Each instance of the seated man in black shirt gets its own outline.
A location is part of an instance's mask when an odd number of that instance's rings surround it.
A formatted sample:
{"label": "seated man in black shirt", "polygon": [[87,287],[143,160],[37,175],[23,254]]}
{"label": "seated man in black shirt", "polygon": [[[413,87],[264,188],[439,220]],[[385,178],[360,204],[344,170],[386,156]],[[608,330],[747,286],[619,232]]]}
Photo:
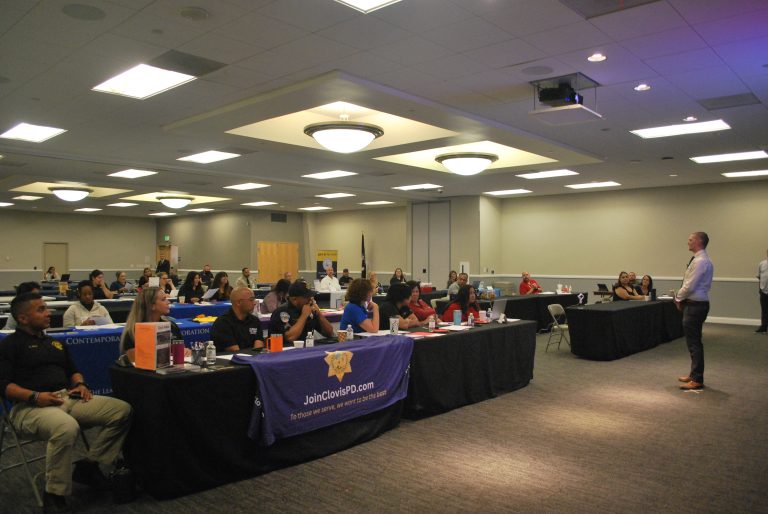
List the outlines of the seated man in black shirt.
{"label": "seated man in black shirt", "polygon": [[305,339],[307,333],[317,330],[326,337],[333,337],[334,333],[332,325],[322,314],[314,299],[314,292],[308,289],[306,283],[297,281],[290,285],[288,293],[288,301],[279,307],[273,312],[270,320],[269,331],[270,335],[275,334],[283,334],[286,343]]}
{"label": "seated man in black shirt", "polygon": [[16,331],[0,343],[0,394],[15,404],[9,418],[15,428],[23,434],[47,441],[46,466],[46,482],[44,500],[46,512],[67,511],[65,497],[71,493],[73,475],[72,468],[73,450],[80,431],[80,422],[89,427],[102,426],[97,441],[92,441],[87,459],[75,464],[75,480],[93,484],[105,481],[103,473],[110,473],[118,458],[130,425],[131,407],[126,402],[113,398],[93,395],[74,363],[65,344],[46,335],[44,331],[50,324],[50,313],[40,295],[36,293],[26,293],[16,297],[11,304],[11,313],[19,325]]}
{"label": "seated man in black shirt", "polygon": [[411,289],[407,284],[398,282],[390,285],[388,290],[386,299],[379,307],[380,330],[390,330],[390,318],[397,317],[399,321],[399,329],[404,329],[419,326],[420,322],[416,316],[408,306],[411,295]]}
{"label": "seated man in black shirt", "polygon": [[345,287],[349,285],[349,283],[354,279],[349,275],[349,271],[348,268],[344,268],[343,271],[342,275],[338,278],[340,286]]}
{"label": "seated man in black shirt", "polygon": [[212,327],[212,339],[218,351],[235,352],[241,350],[259,349],[264,347],[264,341],[260,319],[252,314],[255,303],[254,293],[251,289],[243,287],[237,287],[230,293],[231,309],[223,315],[218,316]]}

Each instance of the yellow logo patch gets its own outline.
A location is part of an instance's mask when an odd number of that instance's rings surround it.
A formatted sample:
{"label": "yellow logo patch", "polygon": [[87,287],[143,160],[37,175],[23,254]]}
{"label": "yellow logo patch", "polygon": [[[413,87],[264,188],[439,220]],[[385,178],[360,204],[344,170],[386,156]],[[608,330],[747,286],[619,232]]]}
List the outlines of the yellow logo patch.
{"label": "yellow logo patch", "polygon": [[62,349],[63,351],[63,346],[61,342],[57,341],[53,341],[52,344],[53,347],[61,351]]}
{"label": "yellow logo patch", "polygon": [[333,352],[325,352],[326,354],[324,360],[329,366],[328,373],[328,377],[336,376],[339,382],[341,382],[345,373],[351,373],[352,371],[350,363],[353,356],[352,351],[337,351]]}

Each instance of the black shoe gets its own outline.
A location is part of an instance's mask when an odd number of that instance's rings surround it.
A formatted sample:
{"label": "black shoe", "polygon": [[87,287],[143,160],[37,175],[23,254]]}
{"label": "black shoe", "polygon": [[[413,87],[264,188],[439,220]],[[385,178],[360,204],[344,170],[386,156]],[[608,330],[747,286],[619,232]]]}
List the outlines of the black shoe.
{"label": "black shoe", "polygon": [[75,463],[72,477],[75,482],[86,485],[99,490],[107,490],[110,486],[109,480],[100,470],[98,463],[87,460],[80,460]]}
{"label": "black shoe", "polygon": [[135,476],[131,470],[124,467],[120,467],[113,472],[110,477],[112,489],[113,502],[116,504],[121,504],[133,501],[137,496],[136,483]]}
{"label": "black shoe", "polygon": [[754,331],[757,333],[765,333],[767,332],[766,328],[758,328],[758,329]]}
{"label": "black shoe", "polygon": [[66,502],[65,497],[44,491],[43,500],[43,512],[47,514],[50,513],[72,513]]}

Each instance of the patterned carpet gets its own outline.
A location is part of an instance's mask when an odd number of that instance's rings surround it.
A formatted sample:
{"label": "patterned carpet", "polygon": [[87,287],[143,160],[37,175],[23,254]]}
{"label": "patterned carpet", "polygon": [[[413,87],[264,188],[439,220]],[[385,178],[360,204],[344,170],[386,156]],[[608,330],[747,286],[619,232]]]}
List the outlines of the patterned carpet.
{"label": "patterned carpet", "polygon": [[[319,460],[175,500],[159,502],[146,495],[127,505],[112,507],[108,496],[77,488],[71,504],[81,512],[276,512],[598,512],[602,513],[653,512],[768,512],[768,337],[754,333],[751,327],[711,325],[705,326],[706,389],[701,393],[678,391],[676,377],[687,373],[690,362],[682,339],[618,361],[596,362],[577,359],[564,346],[558,351],[543,352],[548,335],[538,336],[534,382],[524,389],[488,401],[417,422],[408,422],[370,442]],[[19,470],[0,475],[0,512],[36,512],[32,495]]]}

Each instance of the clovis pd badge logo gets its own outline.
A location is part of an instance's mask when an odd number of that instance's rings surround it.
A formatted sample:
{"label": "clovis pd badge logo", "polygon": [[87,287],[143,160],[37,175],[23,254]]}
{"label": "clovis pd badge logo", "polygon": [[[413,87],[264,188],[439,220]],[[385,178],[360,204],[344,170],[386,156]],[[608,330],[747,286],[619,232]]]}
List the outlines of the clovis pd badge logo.
{"label": "clovis pd badge logo", "polygon": [[325,352],[326,354],[324,360],[329,366],[328,373],[328,377],[336,376],[339,382],[341,382],[345,373],[351,373],[352,371],[350,363],[354,354],[350,351],[336,351],[334,352]]}

